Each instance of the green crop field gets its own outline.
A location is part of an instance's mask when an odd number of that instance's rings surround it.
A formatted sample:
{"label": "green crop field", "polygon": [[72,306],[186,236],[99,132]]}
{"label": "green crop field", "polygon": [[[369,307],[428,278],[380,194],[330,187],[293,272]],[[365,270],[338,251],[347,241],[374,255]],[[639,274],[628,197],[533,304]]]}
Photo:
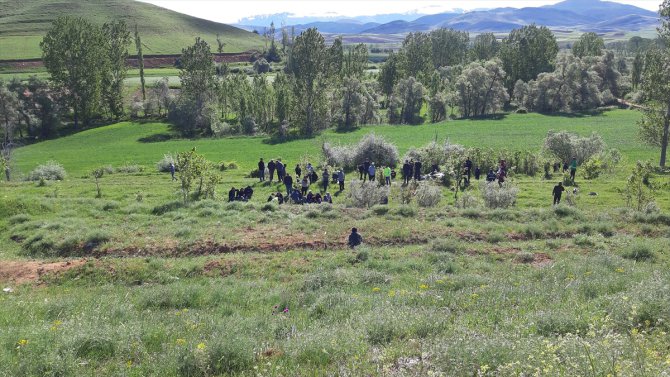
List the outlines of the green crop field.
{"label": "green crop field", "polygon": [[239,52],[261,48],[263,44],[260,36],[231,26],[204,20],[167,10],[153,5],[130,0],[59,2],[44,0],[28,0],[24,1],[0,0],[0,60],[36,58],[41,57],[40,42],[50,27],[52,21],[62,15],[81,16],[99,24],[113,20],[122,19],[132,28],[137,24],[145,47],[144,54],[180,54],[182,48],[193,44],[195,37],[201,37],[212,46],[217,46],[216,35],[220,34],[226,44],[225,52]]}
{"label": "green crop field", "polygon": [[[461,120],[417,126],[368,126],[347,134],[328,131],[314,138],[270,145],[263,136],[213,139],[174,139],[167,123],[124,122],[18,148],[14,154],[14,182],[0,181],[0,283],[9,290],[0,293],[0,376],[331,376],[657,376],[670,373],[670,281],[668,248],[670,237],[670,175],[654,174],[655,199],[661,211],[637,211],[627,207],[620,192],[636,160],[657,160],[659,151],[637,141],[637,110],[612,110],[593,115],[569,116],[510,114],[487,120]],[[434,140],[484,148],[539,151],[548,130],[566,130],[585,136],[597,131],[609,147],[619,149],[624,157],[616,170],[589,181],[578,176],[579,190],[572,205],[551,206],[551,190],[561,173],[550,180],[514,174],[510,181],[520,189],[515,206],[507,209],[456,208],[453,192],[442,187],[442,201],[431,209],[401,202],[403,185],[393,181],[388,204],[358,209],[348,202],[349,184],[340,194],[333,184],[334,205],[266,204],[269,193],[284,190],[283,186],[247,177],[259,159],[282,158],[291,170],[299,162],[322,163],[321,142],[351,145],[371,131],[396,144],[401,154]],[[195,149],[211,161],[233,163],[237,168],[225,170],[215,198],[183,204],[178,183],[155,167],[164,154]],[[60,162],[69,175],[62,181],[22,181],[33,168],[50,160]],[[251,202],[227,202],[227,189],[251,185],[255,192]],[[353,226],[359,228],[365,243],[353,251],[346,247],[346,237]],[[102,166],[108,171],[99,179],[100,199],[90,172]],[[481,193],[477,182],[466,192],[476,198]],[[348,171],[347,182],[357,174]]]}

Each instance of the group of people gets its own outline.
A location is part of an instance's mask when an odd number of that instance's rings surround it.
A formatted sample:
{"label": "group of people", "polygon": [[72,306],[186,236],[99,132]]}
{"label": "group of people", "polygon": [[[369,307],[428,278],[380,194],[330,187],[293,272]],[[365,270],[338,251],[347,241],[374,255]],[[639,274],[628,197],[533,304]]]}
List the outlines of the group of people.
{"label": "group of people", "polygon": [[368,158],[362,163],[357,166],[359,174],[359,179],[365,182],[365,181],[369,180],[371,182],[375,181],[378,171],[381,172],[383,179],[383,184],[387,185],[391,185],[391,180],[395,180],[397,172],[389,166],[385,166],[377,167],[374,162],[371,162]]}
{"label": "group of people", "polygon": [[[275,171],[277,174],[277,182],[283,183],[286,189],[286,197],[293,199],[295,190],[299,198],[302,198],[302,203],[311,203],[319,200],[324,201],[332,202],[332,197],[328,191],[330,184],[338,184],[340,192],[345,189],[345,174],[343,169],[339,169],[331,174],[327,169],[323,170],[320,178],[311,162],[307,163],[303,171],[302,167],[297,163],[294,169],[296,179],[290,174],[286,172],[286,166],[279,158],[277,161],[271,160],[266,164],[262,158],[258,163],[259,181],[263,182],[268,176],[269,182],[273,182]],[[310,195],[310,190],[311,184],[319,183],[321,190],[319,193]]]}
{"label": "group of people", "polygon": [[228,196],[229,202],[238,201],[244,201],[244,202],[248,201],[252,198],[253,194],[253,189],[249,186],[243,188],[237,189],[233,186],[229,191]]}

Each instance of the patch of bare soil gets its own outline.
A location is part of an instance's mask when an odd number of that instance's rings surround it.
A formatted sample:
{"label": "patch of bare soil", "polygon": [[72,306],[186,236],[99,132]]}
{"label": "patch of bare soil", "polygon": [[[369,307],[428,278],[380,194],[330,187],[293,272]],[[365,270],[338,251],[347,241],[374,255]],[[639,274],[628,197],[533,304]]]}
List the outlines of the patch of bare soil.
{"label": "patch of bare soil", "polygon": [[0,282],[5,283],[20,284],[38,282],[44,274],[49,274],[60,273],[68,270],[72,268],[80,266],[87,262],[83,259],[81,260],[76,260],[56,262],[50,263],[38,261],[0,261]]}

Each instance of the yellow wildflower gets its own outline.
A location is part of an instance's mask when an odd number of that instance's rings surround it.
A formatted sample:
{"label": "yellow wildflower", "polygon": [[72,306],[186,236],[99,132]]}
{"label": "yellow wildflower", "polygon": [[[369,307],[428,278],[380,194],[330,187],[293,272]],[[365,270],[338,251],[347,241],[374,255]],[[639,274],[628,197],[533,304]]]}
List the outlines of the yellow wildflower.
{"label": "yellow wildflower", "polygon": [[179,339],[176,339],[176,344],[179,345],[185,345],[186,343],[186,339],[181,338],[177,338]]}
{"label": "yellow wildflower", "polygon": [[205,343],[200,343],[197,345],[197,349],[200,350],[204,350],[206,347]]}

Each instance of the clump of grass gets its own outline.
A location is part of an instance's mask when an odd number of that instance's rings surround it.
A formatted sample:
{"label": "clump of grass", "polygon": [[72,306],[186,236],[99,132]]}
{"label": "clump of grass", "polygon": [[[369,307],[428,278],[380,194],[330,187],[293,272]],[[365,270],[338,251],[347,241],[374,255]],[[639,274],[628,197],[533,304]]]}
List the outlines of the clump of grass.
{"label": "clump of grass", "polygon": [[169,212],[175,211],[184,207],[184,203],[181,201],[175,201],[163,204],[154,207],[151,211],[152,215],[157,215],[159,216]]}
{"label": "clump of grass", "polygon": [[102,206],[102,210],[105,211],[112,211],[117,209],[120,207],[120,203],[117,201],[106,201]]}
{"label": "clump of grass", "polygon": [[434,252],[449,253],[453,254],[458,253],[462,250],[462,245],[457,241],[453,239],[438,239],[432,241],[429,247],[429,250]]}
{"label": "clump of grass", "polygon": [[30,216],[26,214],[18,214],[13,216],[8,219],[8,224],[12,225],[22,224],[31,220]]}
{"label": "clump of grass", "polygon": [[655,252],[651,246],[645,243],[638,242],[631,245],[626,249],[622,255],[624,258],[633,260],[638,261],[647,261],[655,259]]}
{"label": "clump of grass", "polygon": [[544,236],[544,232],[542,228],[539,226],[535,224],[528,224],[523,227],[522,232],[526,238],[531,239],[538,239]]}
{"label": "clump of grass", "polygon": [[535,256],[533,253],[527,252],[521,252],[516,256],[516,260],[520,263],[527,263],[525,264],[531,263],[535,260]]}
{"label": "clump of grass", "polygon": [[264,212],[275,212],[278,208],[279,207],[275,204],[271,203],[265,203],[261,205],[260,210]]}
{"label": "clump of grass", "polygon": [[557,217],[561,217],[561,218],[565,217],[580,218],[582,217],[581,211],[580,211],[575,207],[561,204],[554,207],[554,212]]}
{"label": "clump of grass", "polygon": [[119,167],[114,170],[119,173],[138,173],[143,171],[144,169],[142,166],[134,164],[126,164],[124,165]]}
{"label": "clump of grass", "polygon": [[380,216],[387,214],[389,211],[389,207],[386,205],[376,205],[372,207],[371,210],[375,215]]}
{"label": "clump of grass", "polygon": [[103,337],[97,337],[87,336],[78,339],[73,343],[75,351],[75,355],[79,358],[96,360],[101,361],[111,359],[116,354],[116,346],[112,341]]}
{"label": "clump of grass", "polygon": [[505,240],[505,236],[502,232],[494,231],[487,234],[486,238],[487,242],[496,244],[501,242]]}
{"label": "clump of grass", "polygon": [[412,217],[416,216],[417,212],[416,209],[408,205],[402,205],[393,210],[393,213],[402,217]]}

